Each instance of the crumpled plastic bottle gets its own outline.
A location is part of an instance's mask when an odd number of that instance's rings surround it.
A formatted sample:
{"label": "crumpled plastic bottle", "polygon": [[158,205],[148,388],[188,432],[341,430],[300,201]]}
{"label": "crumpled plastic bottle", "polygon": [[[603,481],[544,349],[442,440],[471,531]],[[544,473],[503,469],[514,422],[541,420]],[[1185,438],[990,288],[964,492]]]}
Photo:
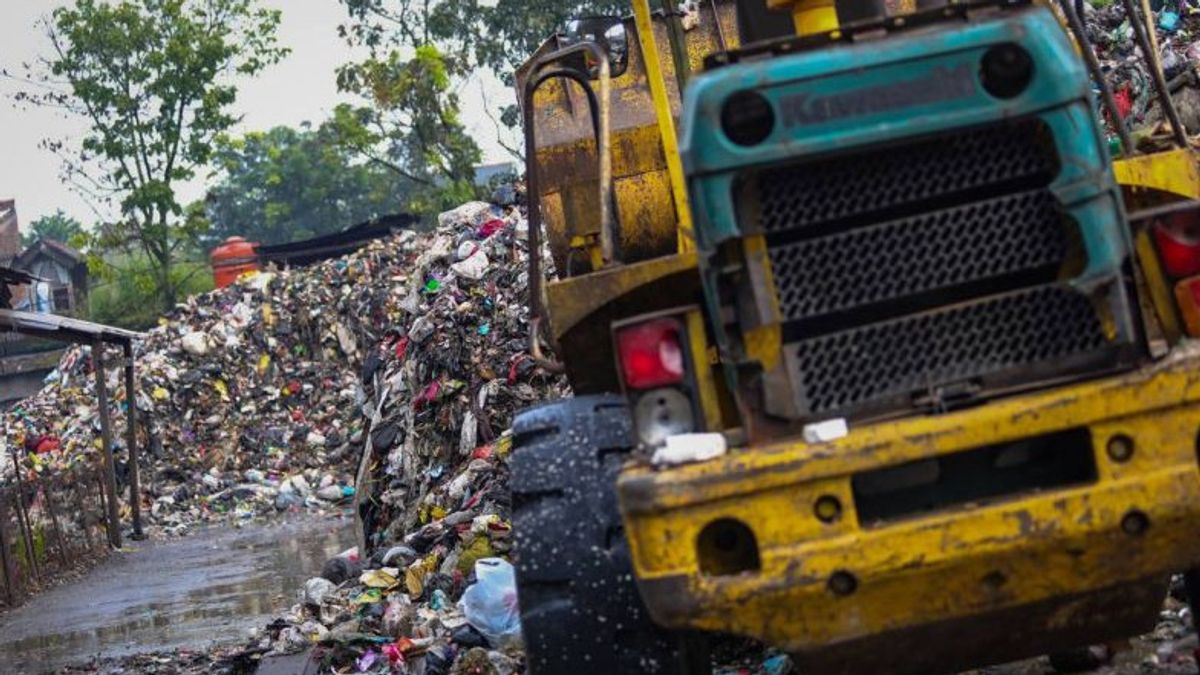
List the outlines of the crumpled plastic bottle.
{"label": "crumpled plastic bottle", "polygon": [[492,647],[501,647],[519,639],[521,630],[514,569],[510,563],[500,558],[483,558],[475,562],[476,583],[467,588],[459,602],[459,606],[469,624],[487,638]]}

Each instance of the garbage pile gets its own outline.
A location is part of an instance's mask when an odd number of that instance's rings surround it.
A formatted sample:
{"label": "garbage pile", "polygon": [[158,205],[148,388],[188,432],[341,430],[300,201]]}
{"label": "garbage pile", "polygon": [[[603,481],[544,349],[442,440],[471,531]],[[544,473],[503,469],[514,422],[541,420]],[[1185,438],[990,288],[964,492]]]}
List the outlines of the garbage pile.
{"label": "garbage pile", "polygon": [[435,233],[424,239],[402,282],[390,290],[400,310],[379,324],[379,342],[365,353],[360,371],[364,416],[363,444],[370,445],[370,481],[362,496],[370,556],[351,550],[329,562],[322,575],[306,582],[299,602],[264,634],[259,646],[280,654],[319,645],[321,662],[352,672],[519,673],[522,665],[513,567],[506,560],[512,545],[508,457],[512,443],[508,430],[516,412],[537,402],[570,395],[565,380],[540,368],[528,354],[526,222],[519,218],[497,218],[496,208],[475,202],[441,215]]}
{"label": "garbage pile", "polygon": [[[190,298],[162,319],[137,348],[140,465],[144,512],[159,531],[179,532],[195,523],[230,516],[244,519],[263,513],[348,504],[354,496],[354,470],[366,436],[364,408],[384,416],[371,438],[378,448],[385,440],[411,452],[398,460],[395,477],[403,482],[382,495],[385,505],[399,505],[429,490],[440,475],[450,476],[463,455],[441,449],[494,439],[507,424],[512,410],[534,400],[545,390],[519,356],[525,350],[525,219],[511,198],[504,207],[477,201],[442,217],[443,225],[432,233],[403,232],[346,256],[306,268],[260,273],[208,294]],[[70,348],[44,389],[5,414],[5,439],[26,479],[62,473],[81,463],[98,461],[99,436],[90,347]],[[128,404],[119,367],[108,369],[108,387],[114,408],[113,439],[119,481],[128,476],[123,420]],[[0,482],[12,479],[13,461],[0,466]],[[388,393],[377,403],[376,375]],[[425,518],[445,507],[426,503]]]}
{"label": "garbage pile", "polygon": [[[1089,39],[1096,52],[1106,79],[1112,89],[1118,112],[1125,126],[1130,130],[1140,150],[1157,150],[1169,140],[1169,128],[1164,122],[1165,116],[1156,98],[1153,79],[1137,46],[1134,30],[1122,1],[1100,2],[1093,1],[1076,4],[1083,10],[1082,18]],[[1190,134],[1200,133],[1200,80],[1196,69],[1200,64],[1200,5],[1189,0],[1151,0],[1150,6],[1161,67],[1184,126]],[[1105,119],[1111,131],[1113,121]],[[1140,9],[1142,0],[1134,0]]]}

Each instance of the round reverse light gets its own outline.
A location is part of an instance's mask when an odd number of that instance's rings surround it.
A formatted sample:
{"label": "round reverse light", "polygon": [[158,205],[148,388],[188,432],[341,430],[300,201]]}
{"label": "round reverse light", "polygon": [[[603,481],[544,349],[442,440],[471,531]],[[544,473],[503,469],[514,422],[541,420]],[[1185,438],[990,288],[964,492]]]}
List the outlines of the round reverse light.
{"label": "round reverse light", "polygon": [[634,408],[634,420],[639,439],[645,446],[656,447],[662,445],[669,436],[694,431],[695,422],[690,401],[686,395],[674,388],[661,388],[645,392],[639,397]]}

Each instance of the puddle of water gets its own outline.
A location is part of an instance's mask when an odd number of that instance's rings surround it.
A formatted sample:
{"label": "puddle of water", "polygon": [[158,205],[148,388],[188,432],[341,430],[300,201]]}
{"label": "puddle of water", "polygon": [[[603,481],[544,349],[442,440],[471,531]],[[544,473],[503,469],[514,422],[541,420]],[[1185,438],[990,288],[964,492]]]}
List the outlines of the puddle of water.
{"label": "puddle of water", "polygon": [[183,647],[201,648],[214,644],[242,644],[250,633],[296,602],[297,592],[305,580],[318,574],[326,559],[353,545],[354,531],[350,518],[296,520],[283,523],[248,526],[241,530],[215,528],[197,531],[187,538],[176,541],[140,545],[135,552],[114,554],[78,581],[37,595],[23,606],[0,617],[0,659],[6,674],[40,673],[96,656],[111,657]]}

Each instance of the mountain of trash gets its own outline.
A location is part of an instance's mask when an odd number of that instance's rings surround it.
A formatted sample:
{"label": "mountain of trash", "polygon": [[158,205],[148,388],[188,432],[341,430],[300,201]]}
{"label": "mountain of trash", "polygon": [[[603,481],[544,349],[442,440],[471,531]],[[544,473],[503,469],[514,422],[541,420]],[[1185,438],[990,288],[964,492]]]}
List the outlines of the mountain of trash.
{"label": "mountain of trash", "polygon": [[[363,448],[368,409],[383,413],[371,441],[395,443],[395,459],[421,475],[405,474],[405,487],[382,494],[385,503],[416,499],[442,476],[452,474],[462,453],[498,436],[516,409],[544,395],[547,381],[522,359],[527,343],[525,221],[521,208],[510,201],[505,207],[476,201],[442,216],[434,233],[403,231],[344,257],[303,268],[261,272],[178,305],[137,346],[140,470],[143,506],[153,533],[184,531],[197,522],[348,503],[354,496],[354,471]],[[4,413],[4,436],[10,451],[0,463],[0,484],[11,479],[15,462],[26,479],[66,472],[81,463],[98,461],[99,437],[90,347],[69,348],[43,390]],[[120,368],[108,369],[118,480],[127,479],[124,419],[128,403]],[[376,376],[389,393],[383,405],[367,398],[379,391]],[[438,512],[430,501],[425,514]]]}
{"label": "mountain of trash", "polygon": [[[367,550],[349,549],[326,563],[323,570],[295,591],[297,602],[242,649],[225,654],[209,665],[213,672],[232,672],[246,662],[304,651],[319,672],[441,675],[480,674],[503,675],[524,672],[517,593],[510,557],[513,539],[509,470],[512,418],[530,405],[571,395],[564,378],[546,371],[528,354],[526,221],[512,210],[502,219],[486,204],[472,203],[441,215],[435,232],[412,240],[387,294],[390,310],[374,326],[372,347],[362,347],[355,410],[361,413],[354,451],[369,447],[360,496]],[[781,675],[791,666],[785,655],[758,650],[747,667],[718,671]],[[551,258],[543,251],[543,269],[552,269]]]}
{"label": "mountain of trash", "polygon": [[263,632],[246,651],[261,654],[314,650],[311,657],[342,672],[383,673],[509,673],[523,671],[515,584],[508,558],[512,541],[508,458],[511,446],[509,430],[514,413],[535,403],[570,395],[564,378],[543,371],[528,354],[526,221],[494,219],[483,204],[469,204],[441,215],[435,233],[424,239],[405,272],[406,282],[392,289],[401,310],[381,325],[376,346],[366,350],[359,373],[362,394],[363,444],[371,448],[362,512],[369,541],[368,551],[349,550],[327,563],[321,576],[310,579],[299,592],[299,602]]}

